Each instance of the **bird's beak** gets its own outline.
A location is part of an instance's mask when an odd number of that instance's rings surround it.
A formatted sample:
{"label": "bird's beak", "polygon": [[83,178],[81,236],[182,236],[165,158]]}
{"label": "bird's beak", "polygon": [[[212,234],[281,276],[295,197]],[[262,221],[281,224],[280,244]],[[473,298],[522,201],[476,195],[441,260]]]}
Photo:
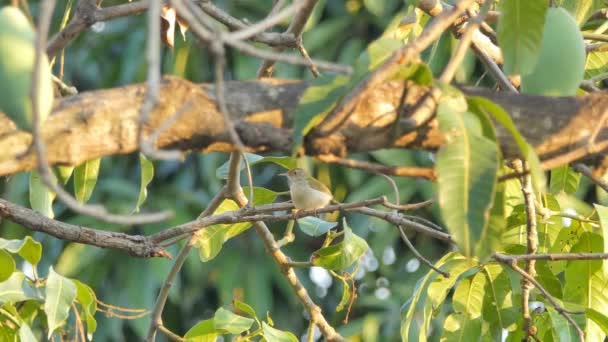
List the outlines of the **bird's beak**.
{"label": "bird's beak", "polygon": [[286,172],[284,173],[277,174],[280,176],[284,176],[287,177],[288,175],[288,173]]}

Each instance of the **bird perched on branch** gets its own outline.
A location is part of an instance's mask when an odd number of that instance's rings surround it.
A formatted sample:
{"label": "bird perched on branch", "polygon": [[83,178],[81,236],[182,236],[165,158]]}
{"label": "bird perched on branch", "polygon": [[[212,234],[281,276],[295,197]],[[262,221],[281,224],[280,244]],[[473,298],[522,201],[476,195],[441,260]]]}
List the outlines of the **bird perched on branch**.
{"label": "bird perched on branch", "polygon": [[322,183],[309,175],[302,168],[295,168],[285,173],[279,174],[287,177],[289,183],[291,199],[296,209],[301,210],[313,210],[322,208],[329,204],[333,197],[330,190]]}

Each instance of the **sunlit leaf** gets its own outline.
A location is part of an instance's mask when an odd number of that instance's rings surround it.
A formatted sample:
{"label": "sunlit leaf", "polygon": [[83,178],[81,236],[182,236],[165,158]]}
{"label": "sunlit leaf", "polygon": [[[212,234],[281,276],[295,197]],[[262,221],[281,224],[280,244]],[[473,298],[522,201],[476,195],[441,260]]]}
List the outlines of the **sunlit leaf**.
{"label": "sunlit leaf", "polygon": [[513,301],[510,281],[508,273],[501,265],[495,264],[490,264],[483,266],[481,273],[486,276],[485,293],[483,300],[483,309],[482,311],[483,319],[490,324],[491,334],[495,339],[500,339],[502,335],[502,330],[507,328],[516,321],[518,313],[518,308],[513,305]]}
{"label": "sunlit leaf", "polygon": [[237,315],[223,308],[219,308],[216,312],[214,317],[213,322],[215,329],[219,329],[224,330],[232,334],[239,334],[249,329],[255,320]]}
{"label": "sunlit leaf", "polygon": [[[608,207],[602,206],[598,204],[594,204],[595,209],[599,218],[600,226],[604,244],[602,252],[604,253],[608,253]],[[603,266],[604,276],[608,277],[608,260],[603,260]]]}
{"label": "sunlit leaf", "polygon": [[153,163],[146,158],[144,154],[140,153],[139,157],[140,163],[140,186],[139,193],[136,205],[133,212],[139,212],[141,206],[145,201],[147,197],[147,187],[152,180],[154,176],[154,167]]}
{"label": "sunlit leaf", "polygon": [[55,171],[55,173],[57,176],[60,182],[65,185],[69,180],[72,175],[75,168],[76,167],[70,166],[65,166],[59,165],[54,167]]}
{"label": "sunlit leaf", "polygon": [[343,310],[350,301],[351,299],[351,291],[350,286],[346,280],[339,278],[340,279],[343,286],[342,292],[342,296],[340,300],[340,301],[336,307],[336,312],[339,312]]}
{"label": "sunlit leaf", "polygon": [[510,0],[500,2],[501,17],[499,21],[497,32],[497,36],[504,58],[504,67],[505,73],[509,75],[514,74],[525,75],[531,73],[538,61],[540,53],[544,27],[545,17],[548,6],[548,2],[544,0]]}
{"label": "sunlit leaf", "polygon": [[312,260],[313,265],[320,266],[327,269],[336,270],[343,269],[350,266],[360,258],[369,248],[366,241],[352,232],[344,219],[343,223],[344,231],[343,241],[339,243],[326,247],[321,248],[313,253]]}
{"label": "sunlit leaf", "polygon": [[76,286],[77,290],[77,294],[76,299],[80,304],[82,308],[85,318],[87,330],[87,339],[92,340],[94,332],[96,331],[97,326],[97,322],[94,317],[97,310],[97,301],[96,296],[93,290],[87,285],[77,280],[72,280]]}
{"label": "sunlit leaf", "polygon": [[581,26],[593,12],[602,8],[605,7],[605,2],[601,0],[557,0],[556,4],[568,10],[574,17],[578,25]]}
{"label": "sunlit leaf", "polygon": [[604,74],[608,71],[608,51],[601,49],[599,50],[589,51],[586,57],[585,71],[584,78],[589,79]]}
{"label": "sunlit leaf", "polygon": [[562,191],[568,194],[574,193],[577,191],[580,178],[580,173],[574,172],[567,164],[562,166],[558,167],[551,170],[551,173],[549,190],[552,194],[556,194]]}
{"label": "sunlit leaf", "polygon": [[101,158],[90,160],[76,167],[74,171],[74,190],[76,199],[80,202],[83,203],[87,202],[91,195],[94,189],[97,182],[99,171],[100,166]]}
{"label": "sunlit leaf", "polygon": [[446,319],[443,326],[443,335],[439,341],[463,341],[463,342],[477,339],[481,334],[482,323],[480,319],[470,319],[466,313],[462,312],[456,312],[449,315]]}
{"label": "sunlit leaf", "polygon": [[[565,270],[564,283],[564,300],[570,302],[582,305],[583,307],[594,309],[603,314],[608,314],[608,293],[605,288],[608,279],[604,274],[602,267],[602,260],[573,260],[568,262]],[[581,235],[577,244],[572,247],[570,253],[601,253],[604,247],[602,236],[591,232],[584,232]],[[603,341],[606,335],[598,325],[587,317],[585,327],[585,335],[587,340],[592,341]]]}
{"label": "sunlit leaf", "polygon": [[282,331],[274,328],[269,325],[265,322],[262,322],[263,335],[267,342],[299,342],[298,338],[292,333],[287,331]]}
{"label": "sunlit leaf", "polygon": [[226,333],[226,331],[221,330],[217,330],[214,325],[214,318],[211,319],[203,320],[192,327],[184,336],[188,341],[197,342],[215,342],[218,335]]}
{"label": "sunlit leaf", "polygon": [[258,319],[254,309],[249,305],[248,304],[243,302],[236,299],[234,299],[233,302],[233,306],[237,309],[245,313],[255,320],[258,325],[260,325],[260,323]]}
{"label": "sunlit leaf", "polygon": [[68,317],[71,304],[74,302],[77,294],[77,288],[73,281],[58,274],[50,267],[46,285],[46,297],[44,305],[44,310],[47,316],[48,332],[48,339],[52,335],[56,328],[62,325]]}
{"label": "sunlit leaf", "polygon": [[6,281],[13,273],[16,269],[16,265],[14,260],[12,256],[4,250],[0,249],[0,282]]}
{"label": "sunlit leaf", "polygon": [[30,263],[30,264],[35,265],[40,261],[42,253],[42,245],[38,242],[34,240],[29,236],[22,240],[7,240],[0,238],[0,248],[14,254],[18,254]]}
{"label": "sunlit leaf", "polygon": [[[215,258],[226,241],[235,236],[240,234],[251,227],[251,222],[244,222],[233,224],[224,224],[212,225],[204,228],[196,235],[195,247],[199,249],[199,254],[201,261],[205,262]],[[260,205],[272,203],[279,194],[268,189],[255,187],[253,205]],[[226,199],[220,205],[213,214],[219,214],[230,211],[238,210],[239,206],[232,200]],[[245,186],[244,193],[248,195],[250,191]]]}
{"label": "sunlit leaf", "polygon": [[602,313],[594,309],[588,308],[586,310],[586,316],[594,322],[601,328],[604,333],[604,334],[608,334],[608,315]]}

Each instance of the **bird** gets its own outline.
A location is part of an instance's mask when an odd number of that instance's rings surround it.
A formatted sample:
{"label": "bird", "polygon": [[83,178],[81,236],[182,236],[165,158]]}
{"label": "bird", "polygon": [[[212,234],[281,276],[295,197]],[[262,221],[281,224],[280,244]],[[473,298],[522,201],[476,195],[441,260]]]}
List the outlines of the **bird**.
{"label": "bird", "polygon": [[300,211],[305,210],[315,210],[325,207],[333,198],[331,191],[322,183],[309,175],[301,168],[295,168],[279,175],[287,177],[290,189],[290,193],[292,201],[296,209]]}

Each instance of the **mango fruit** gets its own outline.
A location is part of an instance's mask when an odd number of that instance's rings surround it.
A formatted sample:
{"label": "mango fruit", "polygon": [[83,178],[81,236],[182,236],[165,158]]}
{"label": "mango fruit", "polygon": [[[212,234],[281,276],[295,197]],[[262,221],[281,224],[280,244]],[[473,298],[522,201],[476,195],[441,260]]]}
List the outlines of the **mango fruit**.
{"label": "mango fruit", "polygon": [[521,93],[551,96],[574,96],[583,78],[586,58],[585,47],[582,35],[575,20],[568,11],[562,8],[550,8],[547,13],[544,28],[540,56],[537,64],[532,73],[522,76],[521,83]]}
{"label": "mango fruit", "polygon": [[[25,16],[18,8],[11,6],[5,6],[0,11],[0,111],[4,112],[21,130],[31,131],[32,113],[31,88],[35,59],[35,30]],[[43,53],[40,60],[38,90],[39,117],[41,123],[51,113],[53,101],[53,90],[52,77],[47,55]]]}

